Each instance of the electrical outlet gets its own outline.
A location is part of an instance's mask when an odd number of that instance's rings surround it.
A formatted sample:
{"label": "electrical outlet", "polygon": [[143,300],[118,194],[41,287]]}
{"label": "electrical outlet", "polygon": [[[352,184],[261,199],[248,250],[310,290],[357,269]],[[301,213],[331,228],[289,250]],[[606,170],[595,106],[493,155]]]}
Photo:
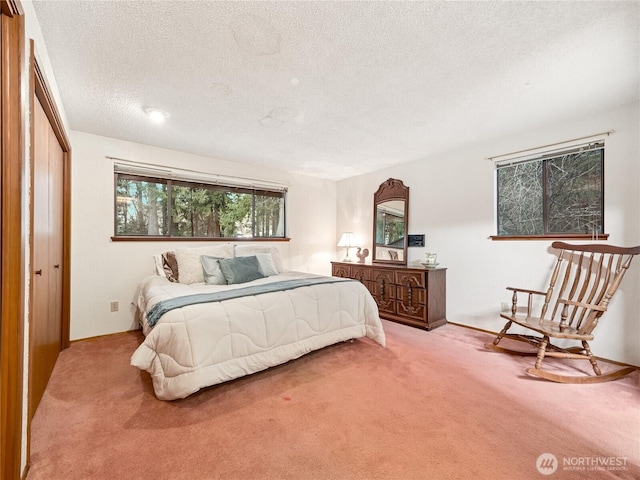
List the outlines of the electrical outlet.
{"label": "electrical outlet", "polygon": [[113,312],[117,312],[119,309],[119,302],[117,301],[112,301],[110,304],[110,311]]}

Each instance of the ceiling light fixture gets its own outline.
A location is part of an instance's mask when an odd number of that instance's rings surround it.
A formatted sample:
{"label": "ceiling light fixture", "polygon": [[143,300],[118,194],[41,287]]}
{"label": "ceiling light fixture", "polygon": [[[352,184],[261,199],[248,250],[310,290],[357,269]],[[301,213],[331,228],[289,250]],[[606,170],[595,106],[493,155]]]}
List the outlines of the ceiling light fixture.
{"label": "ceiling light fixture", "polygon": [[162,123],[166,119],[170,117],[170,114],[166,111],[161,109],[150,107],[144,109],[145,113],[149,116],[152,121],[156,123]]}

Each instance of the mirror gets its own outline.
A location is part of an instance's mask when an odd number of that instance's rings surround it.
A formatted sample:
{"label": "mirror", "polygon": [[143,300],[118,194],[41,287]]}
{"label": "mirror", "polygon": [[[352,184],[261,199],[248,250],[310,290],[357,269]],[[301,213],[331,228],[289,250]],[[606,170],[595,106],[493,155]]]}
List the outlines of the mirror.
{"label": "mirror", "polygon": [[374,196],[374,229],[373,236],[374,240],[372,262],[406,265],[407,241],[407,230],[409,188],[400,180],[390,178],[380,185]]}

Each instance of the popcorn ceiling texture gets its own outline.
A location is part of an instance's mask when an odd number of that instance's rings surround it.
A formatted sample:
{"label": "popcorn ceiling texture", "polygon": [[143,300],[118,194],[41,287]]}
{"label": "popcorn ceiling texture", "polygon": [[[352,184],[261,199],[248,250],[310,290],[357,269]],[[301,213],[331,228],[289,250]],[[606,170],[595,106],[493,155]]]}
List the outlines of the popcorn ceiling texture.
{"label": "popcorn ceiling texture", "polygon": [[[60,2],[36,0],[34,5],[71,129],[202,155],[334,179],[345,178],[454,149],[486,139],[515,134],[639,101],[639,2],[349,2],[108,1]],[[171,117],[161,126],[150,123],[142,110],[148,105],[170,111]]]}

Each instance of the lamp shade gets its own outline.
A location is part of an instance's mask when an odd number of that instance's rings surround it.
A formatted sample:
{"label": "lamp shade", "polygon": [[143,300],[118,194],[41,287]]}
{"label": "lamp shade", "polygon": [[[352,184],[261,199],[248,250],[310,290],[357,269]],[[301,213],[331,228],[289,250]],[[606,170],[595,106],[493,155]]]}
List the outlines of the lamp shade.
{"label": "lamp shade", "polygon": [[356,246],[355,235],[351,232],[344,232],[341,237],[337,245],[337,246],[344,247],[351,247]]}

